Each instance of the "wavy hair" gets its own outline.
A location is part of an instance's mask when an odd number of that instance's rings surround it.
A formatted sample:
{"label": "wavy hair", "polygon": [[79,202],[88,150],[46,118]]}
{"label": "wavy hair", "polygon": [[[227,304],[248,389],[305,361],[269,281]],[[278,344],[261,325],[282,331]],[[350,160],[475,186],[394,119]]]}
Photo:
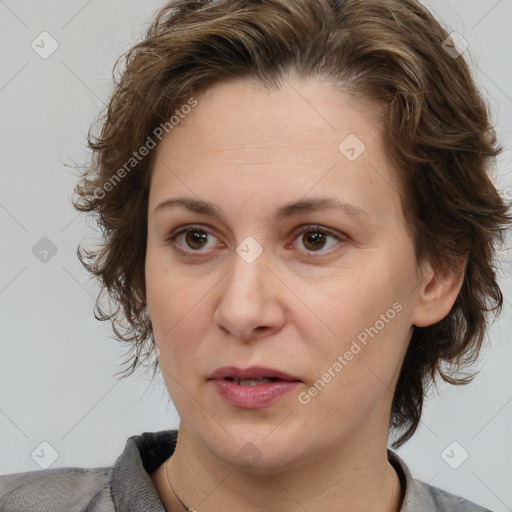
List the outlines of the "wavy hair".
{"label": "wavy hair", "polygon": [[[389,430],[399,435],[393,446],[398,447],[411,437],[419,424],[427,385],[435,381],[437,373],[450,384],[467,384],[477,373],[461,376],[459,372],[477,361],[491,313],[500,314],[503,298],[496,275],[496,247],[512,219],[507,206],[488,175],[500,150],[486,103],[474,81],[464,55],[457,55],[448,31],[416,0],[177,0],[166,4],[154,17],[143,39],[117,60],[113,75],[115,88],[107,106],[89,130],[88,142],[92,157],[75,189],[74,207],[93,216],[105,243],[97,250],[77,249],[81,263],[102,283],[94,312],[98,320],[110,320],[117,339],[130,344],[134,354],[122,376],[129,376],[141,362],[145,347],[154,343],[151,321],[146,314],[144,265],[146,245],[148,196],[154,150],[141,159],[133,157],[165,123],[193,97],[217,82],[240,78],[255,78],[268,87],[279,88],[290,71],[299,77],[317,77],[360,99],[383,106],[380,123],[385,151],[399,178],[402,205],[418,262],[427,259],[439,268],[456,266],[461,257],[467,260],[462,288],[448,316],[430,327],[414,327],[393,398]],[[155,359],[153,376],[159,364]]]}

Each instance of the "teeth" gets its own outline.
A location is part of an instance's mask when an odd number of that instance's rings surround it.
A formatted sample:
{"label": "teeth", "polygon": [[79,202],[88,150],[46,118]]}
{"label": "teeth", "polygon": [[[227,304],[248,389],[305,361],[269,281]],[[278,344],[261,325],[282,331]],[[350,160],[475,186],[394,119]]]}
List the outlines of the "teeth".
{"label": "teeth", "polygon": [[233,379],[235,380],[233,381],[242,386],[254,386],[267,383],[273,382],[274,381],[270,378],[264,378],[260,379]]}

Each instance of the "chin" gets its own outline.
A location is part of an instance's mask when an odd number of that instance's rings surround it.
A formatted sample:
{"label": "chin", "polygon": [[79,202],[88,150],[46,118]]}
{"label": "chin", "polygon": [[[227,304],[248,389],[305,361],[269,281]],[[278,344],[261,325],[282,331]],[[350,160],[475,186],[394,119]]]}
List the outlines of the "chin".
{"label": "chin", "polygon": [[286,427],[266,424],[257,425],[245,423],[236,427],[226,425],[227,434],[224,430],[221,438],[203,440],[213,454],[230,466],[236,466],[238,470],[253,474],[264,474],[281,472],[296,465],[307,454],[298,451],[300,447],[304,448],[304,440],[294,436]]}

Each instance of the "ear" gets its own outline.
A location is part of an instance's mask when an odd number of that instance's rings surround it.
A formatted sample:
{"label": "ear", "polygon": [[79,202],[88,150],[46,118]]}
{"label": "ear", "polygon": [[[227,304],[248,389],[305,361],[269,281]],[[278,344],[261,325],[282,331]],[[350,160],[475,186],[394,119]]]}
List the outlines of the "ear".
{"label": "ear", "polygon": [[467,262],[467,258],[462,258],[459,262],[456,271],[448,268],[442,268],[434,269],[430,263],[425,262],[422,266],[420,289],[418,301],[413,312],[412,320],[412,324],[419,327],[425,327],[437,323],[448,315],[461,289],[464,279]]}

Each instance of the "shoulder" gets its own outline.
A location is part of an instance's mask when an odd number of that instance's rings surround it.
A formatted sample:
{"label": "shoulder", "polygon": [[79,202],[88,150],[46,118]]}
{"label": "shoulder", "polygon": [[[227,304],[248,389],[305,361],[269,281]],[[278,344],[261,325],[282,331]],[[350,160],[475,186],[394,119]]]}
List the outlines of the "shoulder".
{"label": "shoulder", "polygon": [[177,431],[163,431],[159,432],[147,432],[129,437],[123,451],[112,466],[92,468],[64,467],[13,474],[0,476],[0,512],[113,512],[117,510],[130,510],[144,512],[148,510],[164,512],[159,496],[149,475],[156,470],[165,459],[172,455],[176,444]]}
{"label": "shoulder", "polygon": [[11,512],[65,512],[90,509],[85,506],[94,503],[94,511],[109,512],[114,510],[110,493],[110,467],[98,468],[74,468],[68,467],[26,472],[0,476],[0,510],[5,510]]}
{"label": "shoulder", "polygon": [[423,492],[429,496],[435,508],[432,510],[451,512],[491,512],[490,510],[459,496],[415,479],[416,487],[423,490]]}
{"label": "shoulder", "polygon": [[405,492],[400,512],[493,512],[488,509],[474,503],[466,499],[426,483],[414,478],[405,462],[393,451],[388,450],[388,460],[395,468],[399,476],[402,486]]}

